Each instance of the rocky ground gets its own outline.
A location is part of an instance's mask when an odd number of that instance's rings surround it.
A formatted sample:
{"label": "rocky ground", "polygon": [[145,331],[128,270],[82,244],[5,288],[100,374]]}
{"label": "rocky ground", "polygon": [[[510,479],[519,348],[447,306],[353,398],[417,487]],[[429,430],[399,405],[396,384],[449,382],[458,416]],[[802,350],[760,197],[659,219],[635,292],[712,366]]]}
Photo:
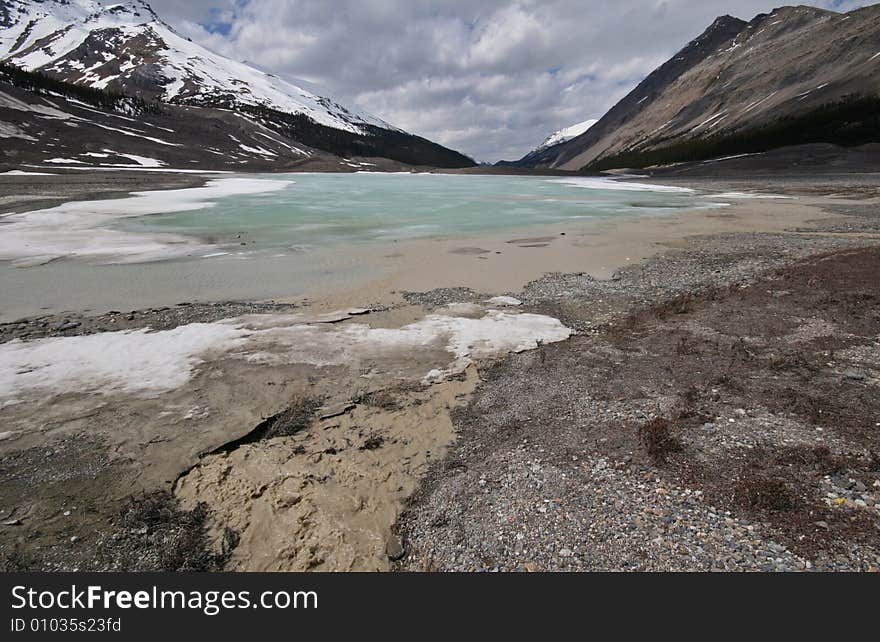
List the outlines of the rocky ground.
{"label": "rocky ground", "polygon": [[[562,570],[877,570],[880,565],[880,304],[880,251],[876,232],[880,222],[875,203],[851,202],[832,208],[845,215],[806,233],[695,238],[689,246],[619,272],[614,280],[600,283],[582,275],[551,275],[530,284],[519,296],[529,308],[556,316],[581,333],[567,342],[509,358],[480,372],[481,381],[470,405],[454,414],[460,437],[444,461],[435,463],[395,527],[404,552],[399,570],[529,571]],[[463,297],[462,292],[439,291],[411,296],[429,305]]]}
{"label": "rocky ground", "polygon": [[292,304],[261,302],[184,303],[179,305],[128,311],[112,311],[97,315],[90,315],[85,312],[72,312],[21,319],[10,323],[0,323],[0,344],[14,339],[29,340],[47,337],[84,335],[112,331],[148,328],[156,331],[167,330],[191,323],[206,323],[251,314],[286,313],[298,308]]}

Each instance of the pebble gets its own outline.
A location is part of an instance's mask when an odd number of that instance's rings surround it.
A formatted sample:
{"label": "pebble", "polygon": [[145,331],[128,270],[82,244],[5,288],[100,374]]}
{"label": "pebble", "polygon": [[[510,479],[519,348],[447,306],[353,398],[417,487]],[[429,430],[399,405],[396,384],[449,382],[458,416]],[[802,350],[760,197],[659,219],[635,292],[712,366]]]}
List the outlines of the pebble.
{"label": "pebble", "polygon": [[402,540],[398,536],[392,535],[387,541],[385,549],[387,557],[392,561],[397,561],[403,558],[406,554],[406,550]]}

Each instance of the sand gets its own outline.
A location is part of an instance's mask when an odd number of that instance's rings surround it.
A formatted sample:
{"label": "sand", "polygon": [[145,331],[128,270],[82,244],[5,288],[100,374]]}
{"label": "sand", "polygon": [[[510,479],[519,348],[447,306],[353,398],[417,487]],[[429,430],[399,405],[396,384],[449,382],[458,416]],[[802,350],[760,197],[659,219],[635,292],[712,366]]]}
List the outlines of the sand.
{"label": "sand", "polygon": [[[394,244],[394,256],[380,255],[380,249],[365,250],[355,255],[368,266],[378,262],[393,269],[393,273],[380,282],[386,289],[422,291],[442,287],[466,287],[493,294],[516,291],[529,282],[547,273],[584,273],[599,279],[609,279],[617,269],[643,260],[694,236],[742,232],[768,233],[805,225],[811,220],[827,217],[815,201],[779,202],[745,201],[724,208],[691,211],[656,217],[611,219],[590,222],[579,226],[568,224],[547,226],[470,239],[423,240]],[[486,253],[475,256],[461,256],[459,247],[485,248]]]}

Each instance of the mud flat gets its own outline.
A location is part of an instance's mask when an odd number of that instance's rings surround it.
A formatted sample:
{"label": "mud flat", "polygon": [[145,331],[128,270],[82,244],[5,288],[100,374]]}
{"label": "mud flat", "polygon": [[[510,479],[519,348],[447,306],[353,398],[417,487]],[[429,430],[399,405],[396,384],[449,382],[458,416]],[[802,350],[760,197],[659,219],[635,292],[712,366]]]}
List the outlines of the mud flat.
{"label": "mud flat", "polygon": [[[6,569],[283,570],[869,569],[878,567],[878,387],[880,319],[877,306],[880,229],[875,188],[865,184],[845,198],[827,198],[843,189],[830,180],[823,188],[778,184],[767,189],[799,201],[743,199],[744,205],[701,214],[704,224],[664,225],[654,220],[605,259],[601,234],[588,239],[570,230],[418,244],[402,249],[400,270],[363,288],[286,301],[185,304],[122,312],[52,314],[0,326],[0,556]],[[504,254],[533,257],[522,272],[474,268]],[[436,254],[441,282],[415,268],[417,249]]]}

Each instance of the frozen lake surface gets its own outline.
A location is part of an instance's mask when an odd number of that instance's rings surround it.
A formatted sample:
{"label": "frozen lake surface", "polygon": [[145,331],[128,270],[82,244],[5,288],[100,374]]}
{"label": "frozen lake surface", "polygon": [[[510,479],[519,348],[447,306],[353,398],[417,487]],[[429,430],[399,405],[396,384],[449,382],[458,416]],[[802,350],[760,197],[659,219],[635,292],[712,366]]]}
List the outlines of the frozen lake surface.
{"label": "frozen lake surface", "polygon": [[216,178],[199,188],[134,193],[124,198],[74,202],[39,211],[3,216],[0,225],[0,286],[4,293],[3,321],[48,311],[126,309],[180,302],[296,296],[303,293],[352,287],[358,281],[393,268],[365,256],[391,257],[407,243],[449,239],[477,239],[568,224],[589,227],[590,222],[648,217],[718,206],[723,199],[686,189],[586,177],[561,178],[461,175],[360,173],[352,174],[303,174],[299,173]]}

